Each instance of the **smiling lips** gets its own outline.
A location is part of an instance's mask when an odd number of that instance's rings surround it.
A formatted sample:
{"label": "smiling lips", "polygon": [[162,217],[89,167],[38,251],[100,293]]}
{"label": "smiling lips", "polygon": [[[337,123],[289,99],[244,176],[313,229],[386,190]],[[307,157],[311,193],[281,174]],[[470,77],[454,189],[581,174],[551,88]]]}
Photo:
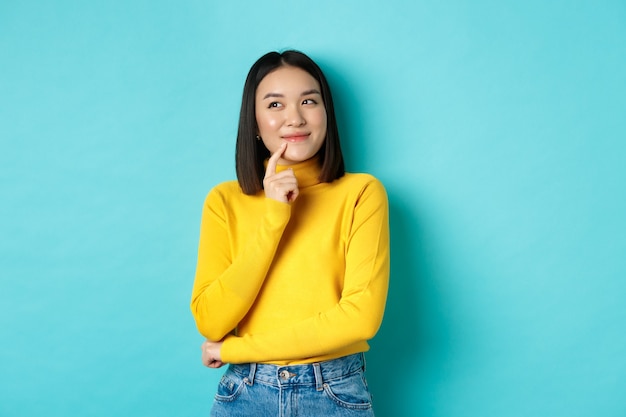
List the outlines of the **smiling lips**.
{"label": "smiling lips", "polygon": [[291,143],[301,142],[306,140],[310,135],[310,133],[303,132],[299,132],[299,133],[288,134],[282,136],[283,139]]}

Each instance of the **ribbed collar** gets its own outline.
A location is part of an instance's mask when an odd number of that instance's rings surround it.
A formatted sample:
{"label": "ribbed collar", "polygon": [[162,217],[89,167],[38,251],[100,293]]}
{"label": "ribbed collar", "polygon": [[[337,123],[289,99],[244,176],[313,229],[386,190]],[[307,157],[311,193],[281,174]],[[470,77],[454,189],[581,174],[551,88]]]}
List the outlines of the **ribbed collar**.
{"label": "ribbed collar", "polygon": [[[280,172],[290,168],[293,170],[298,182],[298,188],[304,188],[315,185],[320,183],[319,177],[321,170],[318,157],[314,157],[305,161],[290,165],[277,165],[277,172]],[[267,159],[264,164],[267,168]]]}

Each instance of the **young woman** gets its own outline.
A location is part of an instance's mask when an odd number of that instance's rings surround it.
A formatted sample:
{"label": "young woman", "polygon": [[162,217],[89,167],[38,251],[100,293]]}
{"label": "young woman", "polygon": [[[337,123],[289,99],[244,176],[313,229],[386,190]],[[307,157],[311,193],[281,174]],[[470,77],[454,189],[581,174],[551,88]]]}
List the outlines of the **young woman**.
{"label": "young woman", "polygon": [[308,56],[296,51],[267,53],[253,65],[245,82],[236,147],[236,168],[238,180],[220,184],[210,191],[203,207],[197,268],[192,295],[191,308],[199,331],[207,340],[202,346],[202,362],[213,369],[230,364],[220,383],[211,412],[211,416],[373,416],[370,394],[365,380],[363,352],[369,349],[367,341],[375,335],[382,321],[389,279],[389,241],[387,196],[381,183],[371,175],[345,173],[331,93],[323,72]]}

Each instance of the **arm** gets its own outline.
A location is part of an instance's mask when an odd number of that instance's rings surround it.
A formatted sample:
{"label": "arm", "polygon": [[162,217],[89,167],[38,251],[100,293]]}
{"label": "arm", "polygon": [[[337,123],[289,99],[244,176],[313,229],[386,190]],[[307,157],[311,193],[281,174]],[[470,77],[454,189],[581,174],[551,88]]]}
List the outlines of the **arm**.
{"label": "arm", "polygon": [[214,189],[207,197],[203,210],[196,273],[192,296],[191,309],[200,333],[211,341],[220,341],[237,326],[253,304],[264,281],[285,228],[290,218],[291,210],[290,202],[294,201],[298,194],[297,180],[291,170],[276,173],[277,161],[287,148],[284,144],[269,160],[264,182],[266,198],[257,228],[246,237],[243,249],[235,256],[231,252],[231,226],[227,220],[227,198]]}
{"label": "arm", "polygon": [[265,211],[259,218],[258,228],[250,231],[250,235],[240,253],[233,257],[230,244],[230,232],[225,213],[227,209],[223,196],[214,190],[208,196],[203,208],[196,273],[192,294],[191,309],[200,333],[210,340],[218,341],[234,329],[253,303],[262,285],[290,216],[290,206],[267,198],[264,206]]}
{"label": "arm", "polygon": [[225,362],[242,362],[266,360],[270,357],[277,360],[293,360],[328,354],[358,342],[367,340],[373,337],[381,324],[387,293],[389,274],[389,241],[387,196],[383,187],[378,181],[371,181],[362,191],[355,208],[352,226],[347,242],[344,285],[339,302],[331,308],[288,327],[274,330],[261,334],[239,336],[227,335],[220,354]]}

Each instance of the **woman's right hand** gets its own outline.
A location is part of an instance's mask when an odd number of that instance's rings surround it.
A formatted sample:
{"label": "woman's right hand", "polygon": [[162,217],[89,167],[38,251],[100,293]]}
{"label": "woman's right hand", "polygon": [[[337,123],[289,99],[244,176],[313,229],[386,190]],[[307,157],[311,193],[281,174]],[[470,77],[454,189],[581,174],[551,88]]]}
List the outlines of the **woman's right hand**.
{"label": "woman's right hand", "polygon": [[296,200],[299,191],[296,177],[292,169],[287,169],[278,173],[276,171],[278,161],[287,148],[287,143],[283,143],[280,147],[269,159],[263,183],[266,197],[285,203],[290,203]]}

